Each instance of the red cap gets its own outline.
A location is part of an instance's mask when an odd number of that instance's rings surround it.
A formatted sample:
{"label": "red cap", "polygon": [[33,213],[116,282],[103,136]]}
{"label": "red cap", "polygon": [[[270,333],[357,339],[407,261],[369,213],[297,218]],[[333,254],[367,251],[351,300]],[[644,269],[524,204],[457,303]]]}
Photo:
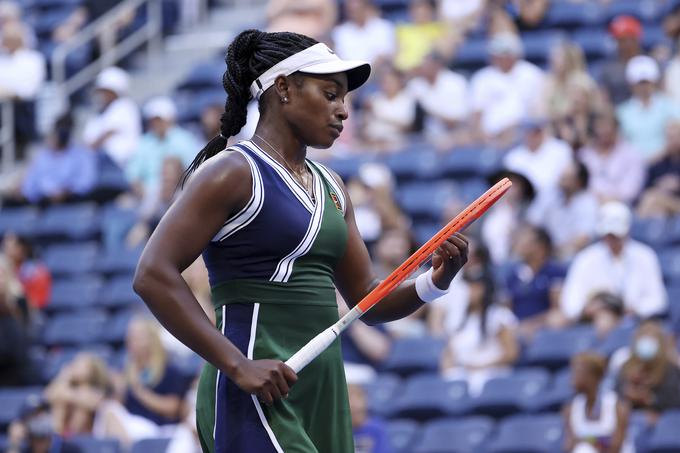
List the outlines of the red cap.
{"label": "red cap", "polygon": [[635,17],[627,15],[620,16],[617,16],[612,22],[610,26],[610,32],[614,38],[619,39],[629,37],[640,39],[641,38],[643,29],[641,24]]}

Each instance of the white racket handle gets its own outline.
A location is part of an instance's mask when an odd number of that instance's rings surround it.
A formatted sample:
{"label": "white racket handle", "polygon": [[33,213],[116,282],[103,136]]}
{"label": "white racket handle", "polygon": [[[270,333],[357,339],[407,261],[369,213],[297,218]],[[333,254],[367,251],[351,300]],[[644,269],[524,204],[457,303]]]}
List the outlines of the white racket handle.
{"label": "white racket handle", "polygon": [[333,342],[347,327],[352,322],[358,318],[363,314],[356,306],[332,326],[326,329],[317,335],[284,363],[292,369],[298,374],[302,369],[329,347]]}

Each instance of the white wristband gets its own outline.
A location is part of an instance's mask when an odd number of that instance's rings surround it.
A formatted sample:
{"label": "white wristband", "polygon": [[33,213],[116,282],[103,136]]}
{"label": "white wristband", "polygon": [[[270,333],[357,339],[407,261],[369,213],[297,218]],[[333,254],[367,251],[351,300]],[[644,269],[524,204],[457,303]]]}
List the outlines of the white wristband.
{"label": "white wristband", "polygon": [[430,268],[428,271],[418,276],[415,282],[416,293],[421,300],[427,303],[431,302],[440,297],[448,293],[448,290],[442,290],[435,285],[432,278],[433,268]]}

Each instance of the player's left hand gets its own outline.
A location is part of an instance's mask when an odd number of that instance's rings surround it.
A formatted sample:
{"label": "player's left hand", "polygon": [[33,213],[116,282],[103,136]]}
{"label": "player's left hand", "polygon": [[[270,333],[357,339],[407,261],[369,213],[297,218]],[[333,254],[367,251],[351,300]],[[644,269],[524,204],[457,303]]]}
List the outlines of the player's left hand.
{"label": "player's left hand", "polygon": [[448,289],[452,279],[468,260],[468,240],[462,233],[453,233],[434,253],[432,259],[433,273],[432,278],[435,285],[441,289]]}

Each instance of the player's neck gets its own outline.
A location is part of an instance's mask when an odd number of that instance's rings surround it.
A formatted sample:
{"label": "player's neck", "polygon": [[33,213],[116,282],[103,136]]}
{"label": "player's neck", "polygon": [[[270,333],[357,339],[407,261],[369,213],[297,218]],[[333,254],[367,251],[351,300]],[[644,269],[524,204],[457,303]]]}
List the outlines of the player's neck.
{"label": "player's neck", "polygon": [[[270,126],[265,124],[259,123],[253,136],[257,136],[266,141],[266,143],[275,149],[284,156],[286,161],[297,169],[305,166],[306,146],[297,139],[289,128],[285,127],[278,127],[274,125]],[[272,151],[268,149],[266,150],[269,154]],[[278,155],[273,157],[278,160]]]}

